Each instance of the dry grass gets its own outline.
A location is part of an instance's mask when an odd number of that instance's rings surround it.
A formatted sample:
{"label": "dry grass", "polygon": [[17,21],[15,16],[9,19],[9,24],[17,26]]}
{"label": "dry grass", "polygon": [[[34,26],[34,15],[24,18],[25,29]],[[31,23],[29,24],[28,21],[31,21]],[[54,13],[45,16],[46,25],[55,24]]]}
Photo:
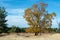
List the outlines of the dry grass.
{"label": "dry grass", "polygon": [[5,36],[0,37],[0,40],[60,40],[60,34],[59,33],[51,34],[47,33],[49,34],[43,34],[40,36],[41,35],[37,36],[34,36],[33,33],[18,33],[20,34],[15,35],[17,34],[12,34]]}

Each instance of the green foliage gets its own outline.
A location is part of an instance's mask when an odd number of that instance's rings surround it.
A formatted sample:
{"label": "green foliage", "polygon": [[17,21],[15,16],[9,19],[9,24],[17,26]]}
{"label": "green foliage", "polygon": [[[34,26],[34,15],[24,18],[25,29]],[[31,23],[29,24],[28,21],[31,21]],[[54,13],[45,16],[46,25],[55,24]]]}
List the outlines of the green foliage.
{"label": "green foliage", "polygon": [[26,28],[20,28],[21,32],[25,32]]}
{"label": "green foliage", "polygon": [[8,28],[8,32],[6,33],[18,33],[25,32],[25,29],[27,28],[20,28],[16,26],[12,25],[14,26]]}
{"label": "green foliage", "polygon": [[53,31],[53,29],[52,28],[48,28],[48,31],[49,33]]}
{"label": "green foliage", "polygon": [[21,29],[18,27],[16,27],[16,31],[14,32],[19,33],[21,32]]}
{"label": "green foliage", "polygon": [[7,23],[6,25],[7,20],[5,19],[7,15],[7,13],[4,7],[0,7],[0,28],[2,32],[5,32],[7,28]]}
{"label": "green foliage", "polygon": [[53,28],[53,30],[51,31],[56,32],[57,30],[57,28]]}
{"label": "green foliage", "polygon": [[0,29],[0,35],[2,33],[2,29]]}
{"label": "green foliage", "polygon": [[14,33],[16,30],[16,26],[13,25],[12,28],[7,32],[11,33]]}
{"label": "green foliage", "polygon": [[57,29],[56,32],[59,33],[60,33],[60,29]]}
{"label": "green foliage", "polygon": [[60,21],[58,24],[60,30]]}

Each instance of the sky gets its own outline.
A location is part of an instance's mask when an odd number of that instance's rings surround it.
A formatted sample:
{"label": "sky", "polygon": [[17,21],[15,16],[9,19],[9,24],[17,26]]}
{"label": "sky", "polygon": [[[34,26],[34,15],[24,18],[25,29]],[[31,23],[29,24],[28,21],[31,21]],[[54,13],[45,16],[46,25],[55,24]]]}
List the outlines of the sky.
{"label": "sky", "polygon": [[[28,27],[30,25],[28,25],[26,20],[23,18],[24,13],[24,9],[25,10],[30,7],[34,4],[40,3],[40,0],[0,0],[0,6],[3,7],[1,6],[5,7],[5,8],[8,13],[6,14],[9,15],[5,18],[8,20],[7,23],[10,28],[12,25],[13,25],[21,27]],[[57,16],[55,18],[52,23],[53,25],[51,26],[55,27],[53,28],[58,27],[57,22],[57,20],[60,21],[60,17],[59,19],[60,15],[59,12],[60,14],[60,1],[58,0],[43,0],[44,2],[48,4],[48,5],[47,9],[49,13],[55,12]]]}

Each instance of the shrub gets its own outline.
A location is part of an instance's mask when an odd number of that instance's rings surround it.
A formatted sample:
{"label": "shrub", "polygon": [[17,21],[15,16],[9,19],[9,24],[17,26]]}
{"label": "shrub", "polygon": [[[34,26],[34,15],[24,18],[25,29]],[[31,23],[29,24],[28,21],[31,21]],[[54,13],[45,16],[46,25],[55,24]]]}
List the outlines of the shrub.
{"label": "shrub", "polygon": [[14,33],[16,30],[16,26],[13,25],[12,28],[7,32],[11,33]]}
{"label": "shrub", "polygon": [[56,32],[59,33],[60,33],[60,29],[57,29]]}

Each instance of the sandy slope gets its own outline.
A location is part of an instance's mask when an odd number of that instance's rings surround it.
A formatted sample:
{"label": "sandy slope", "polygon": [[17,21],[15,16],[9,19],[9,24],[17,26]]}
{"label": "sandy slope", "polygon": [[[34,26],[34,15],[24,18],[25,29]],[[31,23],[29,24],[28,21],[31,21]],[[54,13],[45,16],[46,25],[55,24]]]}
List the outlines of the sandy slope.
{"label": "sandy slope", "polygon": [[32,33],[29,37],[28,34],[24,33],[26,34],[21,33],[20,35],[13,34],[6,36],[0,37],[0,40],[60,40],[60,34],[59,33],[53,34],[44,34],[41,36],[33,36]]}

